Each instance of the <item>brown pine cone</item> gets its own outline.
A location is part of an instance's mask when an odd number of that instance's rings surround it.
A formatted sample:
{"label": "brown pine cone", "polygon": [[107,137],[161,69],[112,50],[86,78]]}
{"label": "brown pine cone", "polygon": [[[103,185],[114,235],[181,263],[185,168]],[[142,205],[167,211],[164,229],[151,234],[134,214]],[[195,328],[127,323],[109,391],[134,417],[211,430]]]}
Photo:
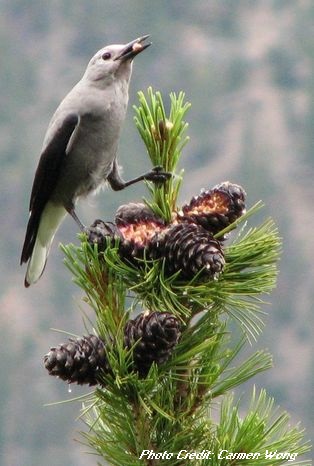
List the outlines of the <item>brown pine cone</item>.
{"label": "brown pine cone", "polygon": [[223,251],[219,242],[213,238],[212,234],[205,230],[202,226],[185,222],[171,226],[162,233],[154,237],[149,249],[149,257],[154,258],[164,258],[165,262],[165,270],[167,274],[173,274],[179,271],[181,272],[181,276],[187,279],[191,279],[197,274],[214,278],[218,277],[223,270],[225,263]]}
{"label": "brown pine cone", "polygon": [[224,182],[211,189],[203,192],[198,196],[192,198],[189,204],[184,205],[181,212],[178,215],[178,222],[186,221],[198,224],[213,234],[215,234],[228,226],[245,213],[245,202],[246,194],[241,186],[228,182]]}
{"label": "brown pine cone", "polygon": [[133,320],[129,320],[125,326],[124,337],[125,346],[130,349],[134,346],[133,356],[135,368],[142,377],[146,376],[153,362],[159,365],[164,364],[170,357],[181,335],[180,326],[178,319],[170,313],[152,312],[144,312],[138,316]]}
{"label": "brown pine cone", "polygon": [[56,347],[51,348],[49,352],[44,357],[44,365],[50,375],[56,376],[70,384],[71,383],[95,385],[100,382],[98,378],[102,371],[110,372],[105,352],[103,340],[94,335],[90,334],[76,339],[70,338],[67,343],[61,344]]}

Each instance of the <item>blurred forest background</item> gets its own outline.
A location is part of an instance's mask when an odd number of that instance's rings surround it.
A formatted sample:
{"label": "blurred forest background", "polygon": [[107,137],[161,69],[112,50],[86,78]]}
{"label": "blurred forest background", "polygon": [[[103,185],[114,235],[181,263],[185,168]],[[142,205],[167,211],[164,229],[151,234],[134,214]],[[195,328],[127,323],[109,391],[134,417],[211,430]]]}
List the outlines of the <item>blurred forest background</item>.
{"label": "blurred forest background", "polygon": [[[71,281],[71,276],[62,263],[63,257],[57,242],[76,242],[77,227],[69,217],[59,232],[44,276],[38,284],[26,291],[23,286],[25,268],[19,268],[19,259],[26,226],[30,190],[44,134],[51,115],[62,98],[80,78],[91,55],[107,43],[123,43],[149,32],[154,45],[136,59],[130,92],[130,105],[120,144],[120,160],[127,178],[137,175],[149,166],[144,147],[134,126],[132,104],[137,103],[136,92],[151,85],[162,92],[166,101],[169,92],[184,90],[193,107],[188,114],[190,143],[185,148],[182,160],[185,176],[181,197],[183,203],[204,188],[226,180],[242,184],[247,191],[249,207],[262,198],[266,205],[259,220],[271,215],[279,226],[284,243],[277,290],[270,297],[265,330],[254,347],[268,347],[274,357],[274,369],[255,378],[257,385],[265,387],[281,406],[291,412],[293,424],[300,421],[307,430],[307,438],[314,438],[313,385],[314,218],[313,214],[314,192],[314,3],[310,0],[199,0],[145,1],[95,0],[91,2],[80,0],[0,0],[0,100],[1,201],[0,368],[0,465],[5,466],[62,466],[89,466],[97,464],[97,458],[84,454],[85,447],[73,441],[85,427],[78,417],[80,402],[47,407],[43,404],[64,400],[89,391],[72,386],[72,393],[68,393],[66,385],[48,376],[42,365],[42,357],[50,347],[68,338],[50,330],[54,327],[81,335],[85,332],[80,310],[82,293]],[[117,194],[109,189],[79,205],[79,217],[87,224],[100,217],[110,221],[121,202],[140,200],[146,192],[144,183]]]}

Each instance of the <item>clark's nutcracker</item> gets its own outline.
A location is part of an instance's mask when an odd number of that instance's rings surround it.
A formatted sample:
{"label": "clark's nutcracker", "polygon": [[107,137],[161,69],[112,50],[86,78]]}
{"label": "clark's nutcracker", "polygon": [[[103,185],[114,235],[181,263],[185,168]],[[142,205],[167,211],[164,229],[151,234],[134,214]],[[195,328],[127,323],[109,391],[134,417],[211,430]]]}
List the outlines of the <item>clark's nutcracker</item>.
{"label": "clark's nutcracker", "polygon": [[74,210],[77,199],[95,191],[106,179],[114,190],[120,190],[140,180],[163,181],[170,175],[160,171],[160,167],[156,167],[150,172],[125,183],[120,176],[117,161],[117,149],[121,127],[125,117],[128,100],[128,90],[132,69],[133,58],[148,47],[151,43],[144,43],[148,34],[123,45],[109,45],[98,51],[91,59],[82,78],[63,100],[50,121],[44,140],[41,155],[34,179],[30,201],[30,215],[21,257],[21,264],[29,262],[24,282],[26,287],[36,282],[43,273],[50,247],[56,232],[67,213],[71,215],[83,230],[83,227]]}

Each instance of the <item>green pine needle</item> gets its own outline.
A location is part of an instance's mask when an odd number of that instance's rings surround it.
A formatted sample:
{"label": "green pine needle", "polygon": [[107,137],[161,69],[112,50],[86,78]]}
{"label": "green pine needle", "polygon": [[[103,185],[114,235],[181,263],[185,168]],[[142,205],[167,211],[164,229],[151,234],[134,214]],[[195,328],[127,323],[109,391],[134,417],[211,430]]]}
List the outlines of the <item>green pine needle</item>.
{"label": "green pine needle", "polygon": [[186,113],[190,107],[190,103],[184,103],[185,94],[181,91],[177,96],[174,92],[170,94],[170,113],[167,117],[160,92],[154,92],[150,86],[147,91],[147,98],[143,92],[138,92],[139,106],[134,106],[135,114],[134,118],[136,126],[145,145],[150,159],[154,166],[161,166],[165,171],[169,172],[173,175],[168,181],[161,185],[147,182],[151,200],[146,200],[147,205],[160,217],[166,221],[170,223],[172,214],[177,209],[177,201],[179,190],[181,185],[183,172],[177,173],[177,167],[183,148],[190,138],[184,135],[188,125],[183,119]]}
{"label": "green pine needle", "polygon": [[[269,466],[285,464],[290,464],[288,457],[284,458],[285,453],[293,456],[293,465],[311,465],[310,461],[299,461],[299,457],[310,449],[309,443],[303,441],[303,431],[295,427],[291,427],[289,423],[289,415],[285,412],[279,412],[274,405],[274,399],[267,396],[266,391],[261,389],[259,395],[254,387],[248,410],[248,414],[245,416],[240,415],[240,408],[239,403],[234,404],[234,400],[232,395],[224,397],[221,407],[219,424],[217,424],[216,433],[216,451],[215,457],[218,457],[219,451],[226,450],[229,452],[260,453],[259,457],[252,459],[248,459],[232,463],[224,463],[215,460],[209,465],[236,464],[244,464],[252,466]],[[283,458],[276,459],[275,452],[282,453]],[[267,458],[266,451],[274,453],[273,457]]]}

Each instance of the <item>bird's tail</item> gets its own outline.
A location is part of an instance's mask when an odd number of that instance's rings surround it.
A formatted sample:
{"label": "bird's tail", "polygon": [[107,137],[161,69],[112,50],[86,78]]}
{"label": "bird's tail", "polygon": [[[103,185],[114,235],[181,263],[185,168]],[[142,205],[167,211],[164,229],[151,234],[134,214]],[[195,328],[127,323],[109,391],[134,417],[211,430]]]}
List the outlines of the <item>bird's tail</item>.
{"label": "bird's tail", "polygon": [[41,276],[44,270],[51,245],[55,235],[59,227],[67,212],[63,206],[57,206],[48,201],[41,215],[37,233],[32,252],[29,260],[24,283],[26,288],[37,282]]}

